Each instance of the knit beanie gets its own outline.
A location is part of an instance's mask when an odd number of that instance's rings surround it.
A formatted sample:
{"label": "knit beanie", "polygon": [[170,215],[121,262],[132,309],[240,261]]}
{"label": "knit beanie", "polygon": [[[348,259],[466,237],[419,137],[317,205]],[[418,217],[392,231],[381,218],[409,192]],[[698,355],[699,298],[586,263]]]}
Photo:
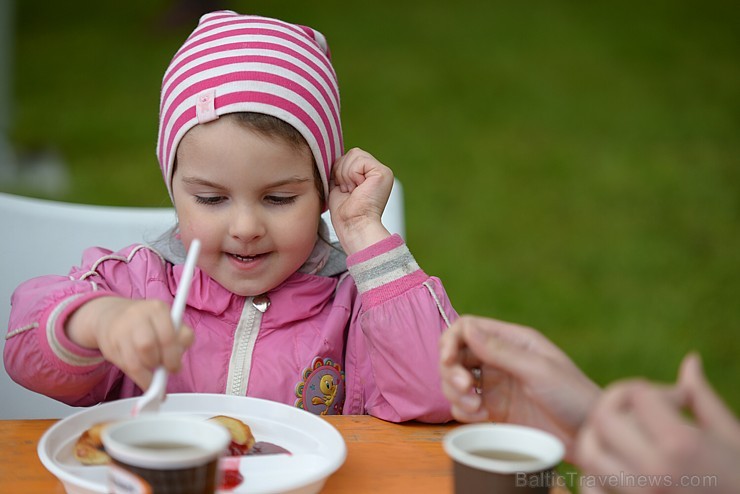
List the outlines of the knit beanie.
{"label": "knit beanie", "polygon": [[218,11],[203,15],[197,26],[173,58],[163,77],[161,93],[157,155],[165,182],[171,197],[173,168],[177,147],[185,133],[196,125],[217,119],[221,115],[236,112],[255,112],[273,116],[291,125],[305,138],[315,159],[323,184],[325,196],[329,193],[328,181],[333,163],[344,152],[340,116],[340,100],[336,75],[331,63],[327,42],[322,34],[308,27],[264,17],[238,14],[231,11]]}

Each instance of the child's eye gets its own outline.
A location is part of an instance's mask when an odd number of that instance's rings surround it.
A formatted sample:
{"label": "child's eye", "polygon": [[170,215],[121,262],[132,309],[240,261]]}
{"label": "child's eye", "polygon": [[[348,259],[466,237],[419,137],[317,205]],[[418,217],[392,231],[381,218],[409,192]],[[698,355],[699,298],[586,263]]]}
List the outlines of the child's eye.
{"label": "child's eye", "polygon": [[195,196],[196,202],[200,204],[210,205],[214,205],[218,204],[225,199],[221,196]]}
{"label": "child's eye", "polygon": [[297,196],[266,196],[265,199],[268,203],[275,205],[287,205],[293,203],[296,199]]}

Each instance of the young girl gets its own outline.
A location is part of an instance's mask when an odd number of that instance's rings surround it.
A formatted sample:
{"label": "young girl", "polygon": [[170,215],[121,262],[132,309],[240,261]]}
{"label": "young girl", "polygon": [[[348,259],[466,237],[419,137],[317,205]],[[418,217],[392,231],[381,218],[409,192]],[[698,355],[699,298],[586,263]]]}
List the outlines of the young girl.
{"label": "young girl", "polygon": [[[438,341],[441,333],[457,316],[439,280],[423,273],[398,235],[390,235],[380,221],[394,179],[391,171],[367,153],[355,148],[344,155],[339,114],[339,93],[325,38],[315,30],[273,19],[222,11],[205,15],[173,59],[163,79],[157,152],[163,175],[179,219],[173,241],[184,251],[196,237],[203,243],[180,332],[171,326],[169,311],[182,271],[182,261],[148,245],[133,245],[115,253],[98,247],[85,250],[81,267],[72,269],[69,276],[45,276],[25,282],[14,293],[4,361],[10,377],[28,388],[75,406],[140,395],[160,364],[173,373],[168,380],[168,393],[195,392],[247,395],[286,403],[320,414],[370,414],[389,421],[417,420],[438,422],[450,420],[450,408],[441,391],[438,367]],[[341,247],[329,245],[320,215],[328,206]]]}

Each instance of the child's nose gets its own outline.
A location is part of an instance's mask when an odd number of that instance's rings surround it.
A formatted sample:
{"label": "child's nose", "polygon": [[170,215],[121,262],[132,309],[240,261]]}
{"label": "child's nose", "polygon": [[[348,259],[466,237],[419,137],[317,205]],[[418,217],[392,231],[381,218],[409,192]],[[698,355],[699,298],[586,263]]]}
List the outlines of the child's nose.
{"label": "child's nose", "polygon": [[266,226],[261,214],[254,208],[235,208],[232,212],[229,227],[229,232],[232,237],[247,240],[260,237],[264,235],[266,231]]}

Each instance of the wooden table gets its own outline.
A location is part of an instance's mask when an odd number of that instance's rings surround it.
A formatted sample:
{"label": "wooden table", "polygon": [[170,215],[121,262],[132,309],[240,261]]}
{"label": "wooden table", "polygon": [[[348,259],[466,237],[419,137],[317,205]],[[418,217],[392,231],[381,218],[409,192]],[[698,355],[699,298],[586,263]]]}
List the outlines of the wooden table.
{"label": "wooden table", "polygon": [[[341,468],[329,478],[322,493],[406,493],[411,492],[452,493],[451,463],[441,447],[441,438],[453,425],[399,424],[388,423],[368,416],[330,416],[325,418],[342,433],[348,448],[348,456]],[[38,458],[36,447],[42,435],[56,420],[0,420],[0,492],[61,494],[65,492],[62,484],[45,469]]]}
{"label": "wooden table", "polygon": [[[384,494],[421,492],[430,494],[439,493],[453,493],[452,466],[442,447],[441,438],[456,425],[432,425],[415,423],[399,424],[388,423],[369,416],[330,416],[325,419],[335,426],[343,436],[348,448],[347,459],[340,469],[328,479],[322,493]],[[57,420],[0,420],[0,492],[31,494],[64,494],[63,485],[45,469],[38,458],[36,448],[41,436]]]}

